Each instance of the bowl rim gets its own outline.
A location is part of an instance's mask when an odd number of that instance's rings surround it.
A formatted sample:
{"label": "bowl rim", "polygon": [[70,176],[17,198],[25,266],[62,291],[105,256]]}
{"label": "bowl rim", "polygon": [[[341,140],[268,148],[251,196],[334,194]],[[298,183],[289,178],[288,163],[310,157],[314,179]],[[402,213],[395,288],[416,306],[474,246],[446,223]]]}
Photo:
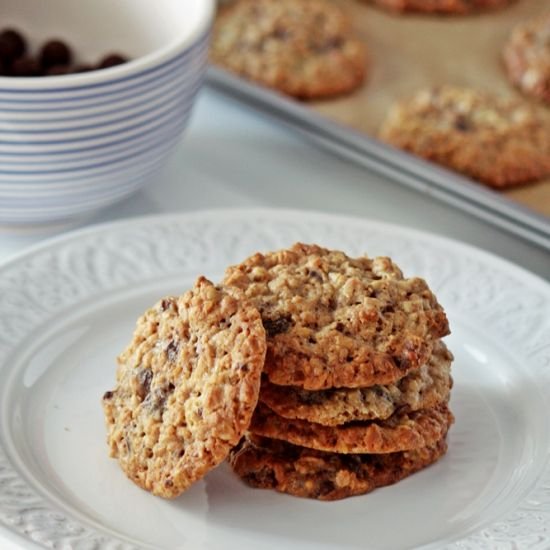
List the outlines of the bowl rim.
{"label": "bowl rim", "polygon": [[69,90],[75,88],[84,88],[91,85],[106,84],[131,77],[158,67],[176,58],[201,40],[210,28],[214,18],[217,4],[217,0],[196,0],[202,9],[199,21],[195,28],[183,38],[174,39],[166,45],[145,55],[129,61],[123,64],[109,68],[84,73],[41,77],[24,77],[0,76],[0,93],[21,92],[48,92]]}

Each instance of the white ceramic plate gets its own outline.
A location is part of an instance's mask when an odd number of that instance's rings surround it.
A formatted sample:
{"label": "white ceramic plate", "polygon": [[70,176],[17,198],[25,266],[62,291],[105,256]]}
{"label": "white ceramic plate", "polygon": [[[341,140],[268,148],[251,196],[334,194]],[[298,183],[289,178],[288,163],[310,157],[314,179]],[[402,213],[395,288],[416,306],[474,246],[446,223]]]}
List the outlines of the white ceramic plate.
{"label": "white ceramic plate", "polygon": [[[0,538],[23,548],[96,549],[284,549],[511,548],[550,548],[550,490],[548,397],[550,393],[550,285],[521,269],[476,249],[428,234],[369,221],[309,213],[251,210],[202,212],[189,215],[140,219],[78,232],[41,246],[0,267]],[[310,501],[244,486],[224,464],[175,501],[160,500],[134,486],[107,455],[100,397],[114,382],[114,358],[128,341],[137,315],[163,295],[185,291],[200,273],[218,281],[226,265],[238,261],[255,251],[279,248],[299,240],[319,243],[355,254],[390,255],[410,274],[425,276],[448,312],[453,332],[447,341],[455,356],[452,406],[457,420],[449,436],[450,451],[439,463],[393,486],[366,495],[332,503]]]}

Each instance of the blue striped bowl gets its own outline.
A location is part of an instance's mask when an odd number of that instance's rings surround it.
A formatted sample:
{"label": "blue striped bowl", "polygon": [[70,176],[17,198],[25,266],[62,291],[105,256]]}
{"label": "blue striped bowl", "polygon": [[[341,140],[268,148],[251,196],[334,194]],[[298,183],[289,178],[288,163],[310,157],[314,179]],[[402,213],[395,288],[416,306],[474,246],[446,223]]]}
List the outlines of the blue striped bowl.
{"label": "blue striped bowl", "polygon": [[208,38],[216,0],[79,0],[3,0],[0,9],[2,27],[14,27],[35,40],[33,47],[49,38],[61,37],[71,44],[82,61],[90,62],[114,50],[131,57],[131,62],[113,68],[72,75],[28,78],[0,77],[0,226],[23,226],[70,222],[124,198],[152,180],[179,139],[186,125],[206,67]]}

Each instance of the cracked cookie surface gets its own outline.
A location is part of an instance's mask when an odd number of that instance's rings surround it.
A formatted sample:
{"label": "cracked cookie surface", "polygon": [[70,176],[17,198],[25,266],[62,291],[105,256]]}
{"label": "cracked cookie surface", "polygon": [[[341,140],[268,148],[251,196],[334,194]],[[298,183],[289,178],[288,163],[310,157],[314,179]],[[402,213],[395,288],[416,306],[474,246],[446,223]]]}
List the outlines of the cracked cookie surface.
{"label": "cracked cookie surface", "polygon": [[390,485],[432,464],[445,454],[447,447],[445,436],[431,446],[404,452],[384,454],[350,454],[346,455],[317,451],[281,441],[252,436],[245,439],[230,453],[230,463],[235,473],[251,487],[270,489],[300,497],[322,500],[335,500],[367,493],[379,487]]}
{"label": "cracked cookie surface", "polygon": [[317,391],[310,391],[299,388],[272,384],[267,379],[263,379],[259,399],[280,416],[289,419],[300,419],[328,426],[334,426],[357,420],[387,419],[398,410],[412,411],[431,408],[448,401],[452,382],[450,373],[453,356],[442,342],[437,342],[431,357],[427,364],[409,373],[396,383],[385,386],[377,385],[366,388],[346,389],[332,389]]}
{"label": "cracked cookie surface", "polygon": [[438,88],[422,90],[411,98],[398,103],[391,108],[380,130],[380,137],[383,141],[454,170],[492,187],[500,188],[527,183],[543,178],[550,173],[550,117],[522,101],[514,98],[485,93],[466,88],[443,86]]}
{"label": "cracked cookie surface", "polygon": [[284,441],[309,448],[336,453],[386,453],[410,450],[432,445],[446,433],[455,419],[445,403],[435,408],[409,412],[398,412],[384,421],[366,421],[352,422],[338,426],[327,426],[302,420],[291,420],[280,417],[265,405],[260,403],[255,410],[249,430],[252,434]]}
{"label": "cracked cookie surface", "polygon": [[229,292],[214,285],[201,276],[192,289],[181,296],[164,298],[138,320],[131,343],[119,357],[115,390],[104,393],[103,402],[111,457],[116,458],[125,474],[141,487],[159,496],[170,498],[175,497],[225,459],[229,451],[240,439],[247,428],[257,402],[266,346],[264,329],[258,311],[236,291]]}
{"label": "cracked cookie surface", "polygon": [[513,29],[510,37],[503,50],[503,59],[511,82],[526,94],[550,104],[550,13],[545,16],[519,24]]}
{"label": "cracked cookie surface", "polygon": [[366,49],[362,42],[355,37],[350,19],[334,4],[326,0],[237,0],[226,7],[222,8],[214,26],[210,55],[212,62],[240,75],[292,96],[304,99],[309,99],[341,94],[353,90],[363,82],[366,72]]}
{"label": "cracked cookie surface", "polygon": [[443,310],[422,278],[404,278],[399,268],[387,257],[351,259],[342,252],[328,250],[317,246],[298,243],[289,249],[265,254],[257,253],[240,264],[227,268],[224,284],[242,290],[260,312],[267,335],[267,352],[264,372],[272,383],[300,387],[311,391],[339,387],[357,387],[393,383],[429,360],[435,340],[449,333],[448,321]]}

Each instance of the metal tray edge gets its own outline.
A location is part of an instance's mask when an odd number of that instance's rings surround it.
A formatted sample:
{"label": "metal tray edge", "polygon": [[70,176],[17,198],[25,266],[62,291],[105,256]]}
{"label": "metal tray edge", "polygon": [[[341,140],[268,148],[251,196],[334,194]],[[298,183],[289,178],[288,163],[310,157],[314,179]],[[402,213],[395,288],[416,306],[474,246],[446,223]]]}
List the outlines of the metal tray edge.
{"label": "metal tray edge", "polygon": [[519,236],[550,251],[550,219],[536,213],[460,175],[387,145],[367,135],[322,116],[305,105],[271,90],[245,80],[217,67],[209,66],[205,82],[215,88],[267,114],[300,133],[321,147],[380,173],[416,190],[425,193]]}

